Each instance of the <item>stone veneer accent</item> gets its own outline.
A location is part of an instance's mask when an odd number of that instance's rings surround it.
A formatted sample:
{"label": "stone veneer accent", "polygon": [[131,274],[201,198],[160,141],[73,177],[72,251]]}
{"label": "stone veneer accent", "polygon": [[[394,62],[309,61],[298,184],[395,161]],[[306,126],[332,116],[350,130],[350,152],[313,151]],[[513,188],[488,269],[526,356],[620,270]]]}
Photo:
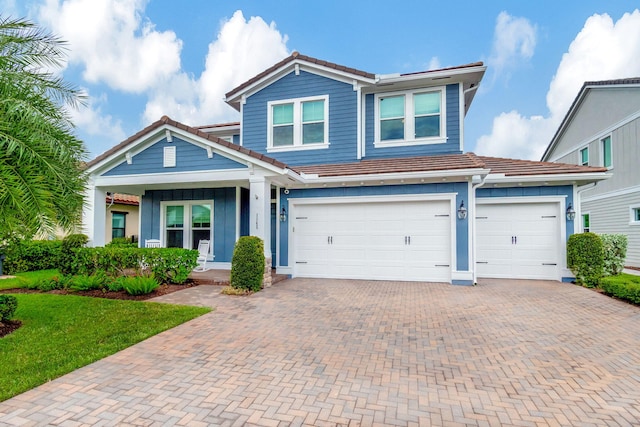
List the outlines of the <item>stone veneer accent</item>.
{"label": "stone veneer accent", "polygon": [[270,287],[272,284],[272,258],[270,257],[265,257],[265,267],[263,277],[262,286],[263,288]]}

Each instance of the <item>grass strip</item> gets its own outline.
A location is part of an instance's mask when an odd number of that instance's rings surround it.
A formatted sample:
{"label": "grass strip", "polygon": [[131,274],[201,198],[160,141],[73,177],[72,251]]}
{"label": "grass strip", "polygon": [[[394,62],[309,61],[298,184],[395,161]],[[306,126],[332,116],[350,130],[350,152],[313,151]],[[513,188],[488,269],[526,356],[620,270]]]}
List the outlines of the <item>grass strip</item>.
{"label": "grass strip", "polygon": [[40,279],[49,279],[55,276],[60,276],[59,270],[55,269],[48,270],[42,270],[30,272],[16,273],[14,278],[9,278],[0,280],[0,290],[20,288],[26,287],[28,283],[36,281]]}
{"label": "grass strip", "polygon": [[31,294],[14,294],[18,299],[18,308],[13,319],[22,321],[22,328],[0,339],[0,401],[4,400],[98,360],[210,311],[208,308],[135,301],[112,300],[69,295]]}

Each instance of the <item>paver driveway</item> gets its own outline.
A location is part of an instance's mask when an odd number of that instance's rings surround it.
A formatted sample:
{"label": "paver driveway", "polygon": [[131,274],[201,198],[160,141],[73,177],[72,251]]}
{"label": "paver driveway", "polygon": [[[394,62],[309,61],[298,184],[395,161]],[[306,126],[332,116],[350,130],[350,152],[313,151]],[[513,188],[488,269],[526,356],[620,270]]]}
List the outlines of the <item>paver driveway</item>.
{"label": "paver driveway", "polygon": [[218,287],[204,286],[161,297],[163,301],[198,303],[216,307],[216,311],[0,404],[0,423],[12,425],[310,425],[635,425],[640,421],[640,309],[576,286],[554,282],[516,281],[485,281],[475,288],[439,284],[294,279],[247,298],[220,296]]}

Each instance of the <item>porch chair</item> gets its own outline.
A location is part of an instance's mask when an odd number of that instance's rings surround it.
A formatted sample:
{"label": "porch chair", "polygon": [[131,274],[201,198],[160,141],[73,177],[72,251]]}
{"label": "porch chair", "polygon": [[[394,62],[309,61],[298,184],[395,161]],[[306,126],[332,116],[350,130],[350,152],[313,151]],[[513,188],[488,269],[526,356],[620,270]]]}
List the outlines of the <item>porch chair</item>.
{"label": "porch chair", "polygon": [[145,242],[145,248],[160,248],[161,246],[161,241],[157,239],[146,239]]}
{"label": "porch chair", "polygon": [[199,254],[197,260],[199,265],[192,271],[202,272],[207,271],[206,264],[209,255],[210,245],[211,244],[210,240],[200,240],[198,246],[198,250]]}

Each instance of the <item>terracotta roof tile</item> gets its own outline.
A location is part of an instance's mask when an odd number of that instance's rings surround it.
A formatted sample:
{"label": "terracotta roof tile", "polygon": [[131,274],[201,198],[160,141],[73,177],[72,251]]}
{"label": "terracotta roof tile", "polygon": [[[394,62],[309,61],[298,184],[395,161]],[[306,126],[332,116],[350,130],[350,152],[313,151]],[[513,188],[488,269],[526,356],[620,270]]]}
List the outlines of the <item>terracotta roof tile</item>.
{"label": "terracotta roof tile", "polygon": [[114,193],[112,197],[108,196],[106,198],[106,203],[110,204],[112,200],[114,204],[136,205],[135,206],[139,205],[139,200],[138,196],[130,195],[126,194]]}
{"label": "terracotta roof tile", "polygon": [[164,115],[161,119],[155,122],[123,141],[119,144],[88,162],[86,167],[91,167],[126,147],[143,136],[166,124],[177,128],[230,149],[231,149],[280,168],[286,168],[285,164],[277,160],[241,146],[231,143],[202,131],[197,128],[191,127],[171,119]]}
{"label": "terracotta roof tile", "polygon": [[298,173],[311,174],[316,174],[321,177],[347,176],[360,175],[392,173],[415,172],[424,172],[444,170],[469,169],[484,168],[484,164],[480,161],[476,155],[472,153],[460,154],[386,159],[366,160],[353,163],[318,165],[293,167],[292,169]]}
{"label": "terracotta roof tile", "polygon": [[608,168],[576,165],[561,163],[524,160],[501,158],[494,157],[478,156],[478,157],[492,173],[499,174],[503,174],[506,176],[516,176],[537,175],[556,174],[589,173],[606,172]]}
{"label": "terracotta roof tile", "polygon": [[370,73],[352,68],[300,54],[295,50],[291,55],[285,58],[257,75],[228,92],[224,95],[227,99],[256,82],[275,71],[281,67],[297,59],[318,65],[349,73],[355,75],[370,79],[375,79],[375,74]]}

